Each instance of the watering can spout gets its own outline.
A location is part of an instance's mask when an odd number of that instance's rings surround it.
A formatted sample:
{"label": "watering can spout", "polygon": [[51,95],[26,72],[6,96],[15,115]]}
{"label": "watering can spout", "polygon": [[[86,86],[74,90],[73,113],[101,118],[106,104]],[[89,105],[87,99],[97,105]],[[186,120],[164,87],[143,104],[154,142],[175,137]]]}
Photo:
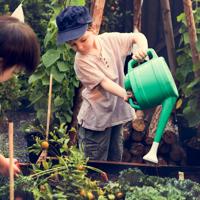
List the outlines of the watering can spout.
{"label": "watering can spout", "polygon": [[177,99],[177,96],[172,96],[174,97],[169,97],[163,101],[162,105],[162,109],[158,123],[157,128],[155,135],[153,144],[150,150],[143,158],[143,159],[151,162],[158,163],[157,155],[157,151],[158,147],[160,141],[166,125],[173,109]]}
{"label": "watering can spout", "polygon": [[164,129],[168,121],[175,104],[177,99],[177,97],[170,97],[166,99],[165,99],[163,103],[162,104],[162,109],[158,123],[158,126],[156,131],[156,135],[154,139],[155,142],[160,142],[162,135],[162,134],[164,131]]}

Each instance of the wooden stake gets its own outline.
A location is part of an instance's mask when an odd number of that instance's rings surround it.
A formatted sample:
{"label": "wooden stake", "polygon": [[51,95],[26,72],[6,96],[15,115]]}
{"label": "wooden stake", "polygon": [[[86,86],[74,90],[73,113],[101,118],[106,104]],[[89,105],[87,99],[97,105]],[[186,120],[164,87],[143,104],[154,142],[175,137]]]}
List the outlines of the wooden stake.
{"label": "wooden stake", "polygon": [[51,106],[52,92],[52,73],[50,76],[49,90],[48,103],[47,121],[46,128],[46,140],[48,140],[49,130],[50,122],[51,110]]}
{"label": "wooden stake", "polygon": [[[46,137],[46,141],[48,141],[49,131],[50,122],[51,112],[51,107],[52,91],[52,81],[53,77],[51,73],[50,75],[49,90],[48,101],[48,105],[47,118],[46,131],[45,133]],[[36,163],[38,163],[44,160],[46,160],[47,154],[47,150],[45,149],[44,151],[43,149]]]}
{"label": "wooden stake", "polygon": [[13,122],[9,122],[8,130],[9,134],[9,152],[10,166],[9,170],[10,174],[10,200],[14,200],[14,152],[13,152],[14,150],[13,145],[14,147],[13,142]]}

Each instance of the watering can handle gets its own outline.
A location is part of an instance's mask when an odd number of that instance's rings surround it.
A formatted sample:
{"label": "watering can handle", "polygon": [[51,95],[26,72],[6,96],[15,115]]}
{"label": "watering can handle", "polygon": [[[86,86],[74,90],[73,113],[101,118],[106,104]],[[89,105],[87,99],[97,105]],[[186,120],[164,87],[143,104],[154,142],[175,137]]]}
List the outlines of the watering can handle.
{"label": "watering can handle", "polygon": [[[134,67],[138,66],[139,64],[140,63],[136,60],[133,59],[129,61],[128,66],[128,72],[130,72],[133,68]],[[159,57],[158,56],[156,53],[154,49],[150,48],[147,50],[147,54],[149,58],[149,60],[155,58]]]}
{"label": "watering can handle", "polygon": [[142,110],[140,106],[135,104],[132,98],[129,98],[128,100],[130,105],[132,105],[130,106],[138,110]]}

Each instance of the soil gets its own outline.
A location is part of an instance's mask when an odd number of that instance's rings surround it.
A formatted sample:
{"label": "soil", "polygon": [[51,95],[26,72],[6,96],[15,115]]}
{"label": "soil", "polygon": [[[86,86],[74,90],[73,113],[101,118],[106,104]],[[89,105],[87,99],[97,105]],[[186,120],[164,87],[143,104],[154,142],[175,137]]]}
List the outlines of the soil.
{"label": "soil", "polygon": [[[27,147],[27,141],[26,141],[23,129],[26,125],[32,124],[34,120],[34,113],[24,112],[10,112],[8,113],[7,114],[7,118],[14,123],[14,157],[20,162],[29,162],[29,157]],[[8,125],[7,120],[3,119],[5,120],[1,121],[0,132],[0,153],[7,157],[8,157],[9,153],[8,148],[9,150],[8,143]]]}

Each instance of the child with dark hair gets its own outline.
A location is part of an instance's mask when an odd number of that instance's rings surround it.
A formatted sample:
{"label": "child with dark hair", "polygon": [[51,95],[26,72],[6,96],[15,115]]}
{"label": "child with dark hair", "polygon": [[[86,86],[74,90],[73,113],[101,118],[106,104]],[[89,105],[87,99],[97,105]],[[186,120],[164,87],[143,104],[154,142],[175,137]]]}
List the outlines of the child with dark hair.
{"label": "child with dark hair", "polygon": [[[29,73],[33,73],[39,63],[40,57],[40,49],[38,41],[36,35],[30,26],[20,21],[16,18],[8,16],[0,16],[0,82],[3,82],[11,78],[13,74],[18,73],[23,70]],[[0,154],[0,173],[4,175],[9,175],[9,159]],[[20,172],[20,171],[16,164],[14,164],[14,173],[15,175]]]}
{"label": "child with dark hair", "polygon": [[133,119],[134,115],[134,111],[126,101],[128,100],[129,96],[124,88],[124,64],[127,55],[131,53],[133,45],[137,43],[138,49],[133,53],[133,58],[139,60],[143,60],[146,56],[148,46],[146,37],[141,33],[104,33],[99,35],[95,35],[89,26],[92,21],[92,19],[87,8],[83,6],[73,6],[65,8],[57,17],[56,20],[58,29],[57,40],[58,44],[68,43],[76,52],[74,67],[76,74],[84,87],[82,94],[83,100],[78,116],[78,120],[79,128],[78,132],[79,140],[79,147],[83,149],[85,156],[93,160],[107,160],[120,161],[122,157],[123,147],[123,143],[122,128],[124,123]]}

